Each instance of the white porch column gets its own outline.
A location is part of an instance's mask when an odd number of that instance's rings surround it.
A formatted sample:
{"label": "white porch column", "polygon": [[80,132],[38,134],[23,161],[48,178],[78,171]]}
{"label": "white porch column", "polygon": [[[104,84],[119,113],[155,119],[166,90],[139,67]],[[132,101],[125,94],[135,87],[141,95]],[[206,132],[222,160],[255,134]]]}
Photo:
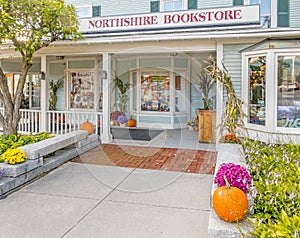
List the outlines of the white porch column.
{"label": "white porch column", "polygon": [[47,85],[47,80],[46,82],[47,76],[47,68],[46,55],[42,55],[41,58],[41,72],[44,72],[45,74],[45,80],[41,79],[41,95],[40,102],[41,108],[40,123],[40,127],[41,131],[47,131],[47,102],[48,98]]}
{"label": "white porch column", "polygon": [[[111,55],[108,53],[103,53],[103,67],[102,71],[104,72],[100,75],[102,75],[103,85],[103,97],[102,101],[103,105],[103,120],[102,118],[103,133],[101,136],[101,141],[103,144],[112,142],[112,136],[110,132],[110,103],[111,83]],[[103,77],[104,73],[105,75],[107,77]]]}

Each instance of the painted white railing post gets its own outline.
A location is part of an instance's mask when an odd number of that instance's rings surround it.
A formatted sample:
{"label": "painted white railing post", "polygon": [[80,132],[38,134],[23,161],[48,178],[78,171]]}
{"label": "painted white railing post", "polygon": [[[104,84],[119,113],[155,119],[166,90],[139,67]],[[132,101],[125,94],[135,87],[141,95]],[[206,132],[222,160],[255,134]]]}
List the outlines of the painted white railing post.
{"label": "painted white railing post", "polygon": [[103,80],[103,102],[103,115],[101,123],[102,123],[103,128],[103,132],[101,135],[101,142],[104,143],[110,143],[112,140],[112,136],[110,132],[110,103],[111,83],[111,55],[108,53],[103,53],[103,70],[102,68],[103,73],[101,75],[101,80]]}
{"label": "painted white railing post", "polygon": [[40,84],[41,82],[41,108],[40,123],[40,130],[43,131],[47,131],[47,101],[48,97],[47,88],[47,81],[46,83],[47,75],[47,68],[46,55],[42,55],[41,58],[41,72],[45,73],[46,74],[44,79],[41,79]]}

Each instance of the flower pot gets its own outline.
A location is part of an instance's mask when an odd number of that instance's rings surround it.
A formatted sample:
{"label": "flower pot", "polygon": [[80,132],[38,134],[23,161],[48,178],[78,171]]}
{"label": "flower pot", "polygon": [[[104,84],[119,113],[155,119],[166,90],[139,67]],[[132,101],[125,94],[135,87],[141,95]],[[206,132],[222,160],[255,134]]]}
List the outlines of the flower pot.
{"label": "flower pot", "polygon": [[120,123],[120,127],[126,127],[127,124],[125,123]]}
{"label": "flower pot", "polygon": [[188,126],[188,130],[190,131],[194,131],[194,130],[193,126]]}

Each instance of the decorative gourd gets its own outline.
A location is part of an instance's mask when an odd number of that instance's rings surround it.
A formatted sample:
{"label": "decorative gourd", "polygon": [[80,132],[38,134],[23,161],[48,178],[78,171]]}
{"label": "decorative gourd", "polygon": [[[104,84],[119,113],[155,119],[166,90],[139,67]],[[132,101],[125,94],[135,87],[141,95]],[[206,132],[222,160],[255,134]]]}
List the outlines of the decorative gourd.
{"label": "decorative gourd", "polygon": [[226,221],[229,222],[238,222],[240,221],[247,215],[248,211],[248,202],[246,194],[240,189],[236,187],[231,187],[227,181],[226,182],[227,186],[218,187],[220,188],[216,189],[213,195],[212,201],[213,207],[216,213],[221,219]]}
{"label": "decorative gourd", "polygon": [[136,120],[134,119],[129,119],[127,123],[128,127],[135,127],[136,125]]}
{"label": "decorative gourd", "polygon": [[87,134],[90,135],[94,133],[94,125],[91,123],[87,121],[85,122],[83,122],[80,127],[80,130],[85,130],[89,133]]}

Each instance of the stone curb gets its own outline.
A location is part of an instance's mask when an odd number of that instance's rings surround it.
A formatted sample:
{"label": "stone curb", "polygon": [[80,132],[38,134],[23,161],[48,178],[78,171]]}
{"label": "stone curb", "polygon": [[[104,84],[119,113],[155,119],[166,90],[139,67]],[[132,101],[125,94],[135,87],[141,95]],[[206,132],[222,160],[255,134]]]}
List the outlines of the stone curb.
{"label": "stone curb", "polygon": [[[247,217],[238,223],[232,223],[226,222],[220,219],[215,212],[212,206],[212,202],[211,203],[211,208],[209,220],[208,233],[208,238],[238,238],[243,237],[240,231],[244,233],[248,230],[251,224],[247,219]],[[215,170],[214,174],[214,178],[221,164],[230,162],[244,166],[246,165],[243,155],[243,150],[241,145],[237,144],[219,144],[217,148],[218,153]],[[214,192],[217,188],[217,185],[213,183],[211,191],[211,197],[210,201],[212,201],[212,197]],[[248,195],[249,208],[252,202]]]}

